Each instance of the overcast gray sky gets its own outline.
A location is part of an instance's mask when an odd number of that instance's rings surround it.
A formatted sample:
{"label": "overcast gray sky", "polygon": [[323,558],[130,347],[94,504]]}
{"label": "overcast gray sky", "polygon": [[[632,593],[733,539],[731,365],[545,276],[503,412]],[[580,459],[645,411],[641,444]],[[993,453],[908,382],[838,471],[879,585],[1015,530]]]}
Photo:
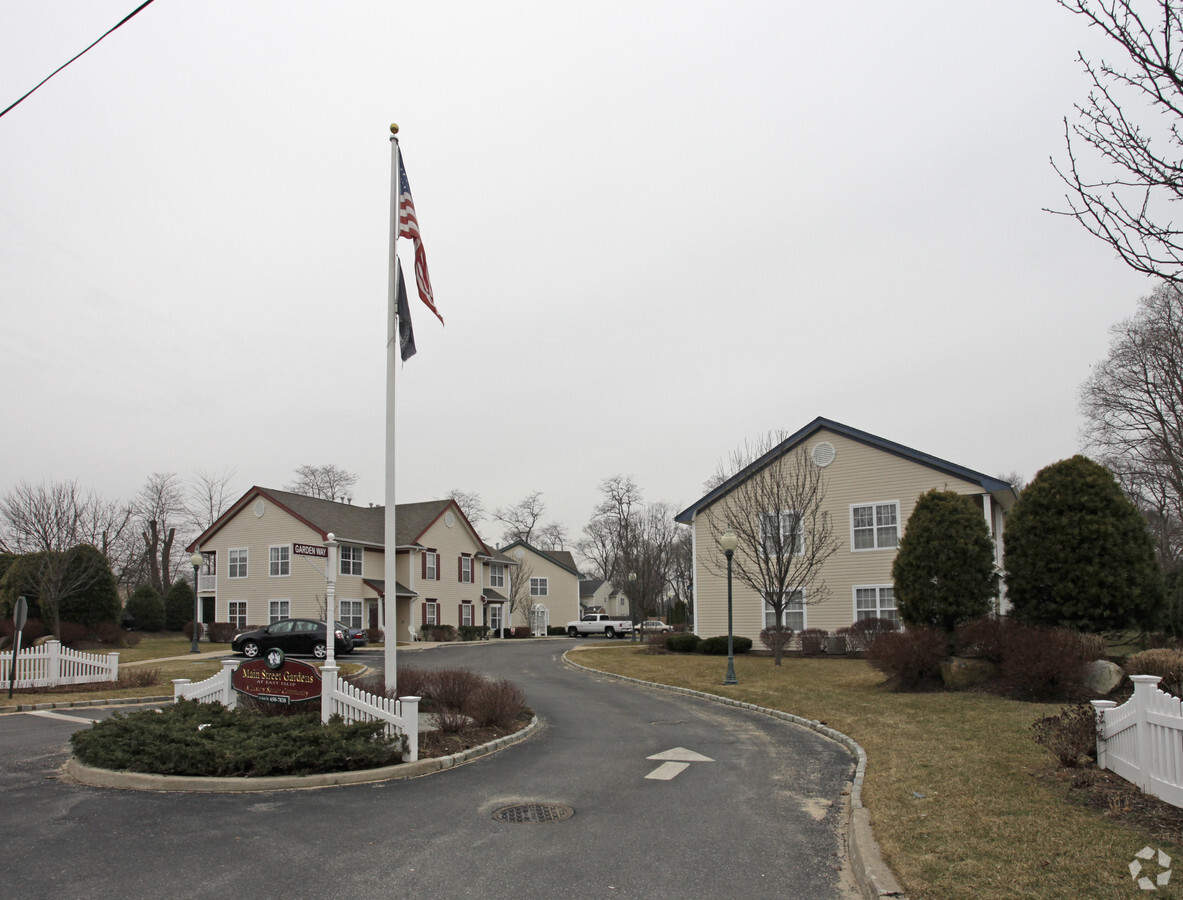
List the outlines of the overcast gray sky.
{"label": "overcast gray sky", "polygon": [[[298,464],[331,462],[359,474],[355,503],[383,502],[386,283],[391,120],[398,122],[443,329],[411,293],[419,354],[399,371],[398,501],[430,500],[456,487],[481,493],[490,509],[537,489],[574,537],[587,519],[604,475],[631,473],[649,499],[689,505],[723,455],[769,429],[797,430],[819,414],[990,474],[1034,471],[1079,450],[1076,390],[1108,347],[1108,330],[1154,287],[1071,221],[1040,211],[1064,196],[1048,157],[1063,154],[1063,118],[1088,90],[1074,53],[1109,49],[1052,0],[848,0],[842,4],[737,0],[453,3],[159,0],[0,121],[0,408],[0,492],[20,481],[74,479],[111,497],[130,497],[151,472],[236,469],[235,488],[284,485]],[[131,11],[137,0],[0,0],[0,107],[5,106]]]}

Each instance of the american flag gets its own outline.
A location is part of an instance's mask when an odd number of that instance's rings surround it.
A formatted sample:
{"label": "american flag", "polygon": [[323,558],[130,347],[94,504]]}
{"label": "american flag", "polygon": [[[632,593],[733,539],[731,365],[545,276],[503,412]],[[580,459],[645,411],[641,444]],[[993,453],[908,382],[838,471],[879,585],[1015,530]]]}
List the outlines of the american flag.
{"label": "american flag", "polygon": [[399,181],[398,237],[409,237],[413,242],[415,261],[414,269],[419,296],[424,303],[442,323],[444,322],[435,305],[414,205],[400,151],[399,156]]}

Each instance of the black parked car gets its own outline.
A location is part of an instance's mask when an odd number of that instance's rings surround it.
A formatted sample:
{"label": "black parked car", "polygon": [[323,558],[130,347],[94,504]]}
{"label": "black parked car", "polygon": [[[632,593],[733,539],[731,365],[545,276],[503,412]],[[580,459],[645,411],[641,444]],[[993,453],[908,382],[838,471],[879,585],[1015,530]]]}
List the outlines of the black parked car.
{"label": "black parked car", "polygon": [[[279,648],[287,655],[310,655],[322,660],[327,656],[326,627],[323,621],[300,619],[285,619],[260,629],[239,634],[232,641],[232,650],[253,659],[273,648]],[[349,653],[353,646],[347,631],[339,625],[334,632],[334,652]]]}

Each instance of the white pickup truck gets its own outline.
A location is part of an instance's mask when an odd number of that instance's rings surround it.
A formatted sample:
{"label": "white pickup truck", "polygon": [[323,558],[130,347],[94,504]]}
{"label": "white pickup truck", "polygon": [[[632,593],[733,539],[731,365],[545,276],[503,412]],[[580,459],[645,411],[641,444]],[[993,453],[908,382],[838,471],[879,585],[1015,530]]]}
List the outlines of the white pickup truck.
{"label": "white pickup truck", "polygon": [[615,618],[606,614],[588,614],[576,621],[568,622],[566,628],[568,635],[572,637],[578,637],[596,634],[602,634],[608,638],[619,638],[632,632],[633,626],[630,620]]}

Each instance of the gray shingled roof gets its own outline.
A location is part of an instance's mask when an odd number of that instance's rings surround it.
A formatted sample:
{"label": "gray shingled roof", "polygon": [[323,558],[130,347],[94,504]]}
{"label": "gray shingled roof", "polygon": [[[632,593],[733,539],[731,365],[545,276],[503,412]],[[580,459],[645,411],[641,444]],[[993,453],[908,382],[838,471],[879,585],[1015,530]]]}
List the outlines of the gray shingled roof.
{"label": "gray shingled roof", "polygon": [[[337,541],[384,547],[385,506],[359,506],[309,497],[291,492],[255,486],[249,490],[187,549],[191,550],[205,542],[258,495],[269,499],[323,534],[333,532]],[[397,546],[413,545],[419,537],[454,501],[443,499],[416,503],[398,504],[396,508]]]}

